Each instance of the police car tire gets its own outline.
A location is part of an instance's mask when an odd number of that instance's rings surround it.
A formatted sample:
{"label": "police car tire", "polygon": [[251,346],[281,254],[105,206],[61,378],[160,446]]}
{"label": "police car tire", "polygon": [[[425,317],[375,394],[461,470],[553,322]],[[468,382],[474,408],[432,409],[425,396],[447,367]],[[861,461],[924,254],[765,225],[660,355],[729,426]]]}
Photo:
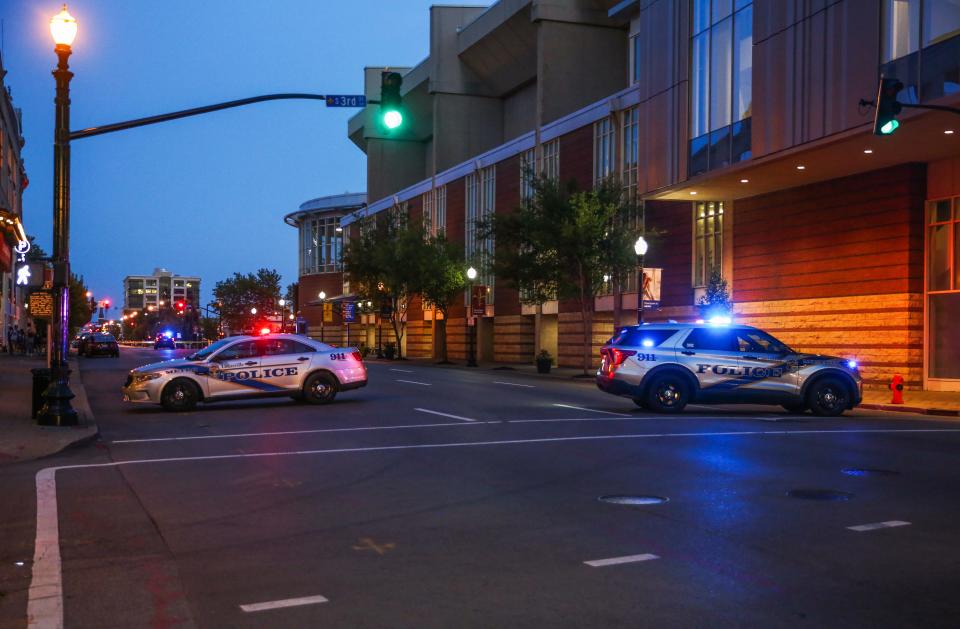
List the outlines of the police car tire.
{"label": "police car tire", "polygon": [[[337,393],[337,385],[336,381],[332,375],[320,372],[309,375],[304,384],[303,399],[309,403],[314,404],[327,404],[333,401]],[[326,393],[320,394],[315,390],[319,383],[327,384]]]}
{"label": "police car tire", "polygon": [[[196,386],[191,380],[183,378],[178,378],[173,380],[165,386],[161,394],[161,403],[164,409],[171,412],[188,411],[193,410],[199,400],[199,394]],[[176,393],[179,387],[183,387],[182,391],[183,393],[182,397],[177,398]]]}
{"label": "police car tire", "polygon": [[[680,374],[670,372],[655,376],[647,388],[645,404],[647,409],[661,413],[680,413],[686,405],[690,397],[689,386],[684,377]],[[676,399],[672,404],[666,405],[658,398],[658,392],[664,386],[672,386]]]}
{"label": "police car tire", "polygon": [[[836,377],[824,377],[814,382],[807,394],[807,404],[814,415],[828,417],[841,415],[846,410],[849,399],[849,390],[845,383]],[[836,402],[832,405],[827,405],[820,400],[821,396],[829,391],[835,396]]]}

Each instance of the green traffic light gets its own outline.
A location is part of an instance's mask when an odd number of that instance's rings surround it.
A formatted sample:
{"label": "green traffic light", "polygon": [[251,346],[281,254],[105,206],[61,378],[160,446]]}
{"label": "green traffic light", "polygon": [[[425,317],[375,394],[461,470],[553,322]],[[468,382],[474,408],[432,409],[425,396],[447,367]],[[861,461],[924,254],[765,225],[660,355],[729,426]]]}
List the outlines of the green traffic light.
{"label": "green traffic light", "polygon": [[383,115],[383,121],[385,126],[389,129],[394,129],[400,126],[403,121],[402,114],[396,110],[388,110]]}
{"label": "green traffic light", "polygon": [[899,122],[895,119],[891,119],[883,125],[880,128],[881,133],[887,135],[892,134],[899,126]]}

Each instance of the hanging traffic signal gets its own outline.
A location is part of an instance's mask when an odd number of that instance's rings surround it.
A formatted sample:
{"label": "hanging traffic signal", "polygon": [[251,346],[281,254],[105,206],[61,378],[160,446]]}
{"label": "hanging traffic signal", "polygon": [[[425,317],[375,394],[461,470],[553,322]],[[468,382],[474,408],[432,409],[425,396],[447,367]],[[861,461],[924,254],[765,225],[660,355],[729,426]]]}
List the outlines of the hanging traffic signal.
{"label": "hanging traffic signal", "polygon": [[384,71],[381,75],[381,85],[380,108],[382,122],[387,129],[394,129],[398,127],[403,123],[402,108],[402,102],[400,91],[402,84],[402,77],[398,72]]}
{"label": "hanging traffic signal", "polygon": [[891,135],[899,126],[899,122],[895,117],[901,112],[902,106],[897,99],[897,95],[903,89],[903,85],[897,78],[881,78],[875,105],[875,117],[873,131],[874,135]]}
{"label": "hanging traffic signal", "polygon": [[175,305],[178,312],[179,313],[183,313],[185,309],[186,305],[184,301],[177,301]]}

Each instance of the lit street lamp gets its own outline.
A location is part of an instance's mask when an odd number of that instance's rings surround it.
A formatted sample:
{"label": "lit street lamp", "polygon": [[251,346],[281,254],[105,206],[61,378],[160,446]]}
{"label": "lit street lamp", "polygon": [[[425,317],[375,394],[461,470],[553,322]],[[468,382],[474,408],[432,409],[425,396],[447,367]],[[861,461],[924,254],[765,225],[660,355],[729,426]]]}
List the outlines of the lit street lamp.
{"label": "lit street lamp", "polygon": [[69,371],[67,364],[69,349],[69,174],[70,170],[69,117],[69,83],[73,75],[68,66],[68,59],[71,53],[71,46],[77,34],[77,22],[68,12],[65,4],[62,11],[51,19],[50,28],[58,60],[57,68],[52,72],[56,82],[53,203],[54,315],[51,320],[52,330],[51,381],[44,394],[45,402],[38,415],[38,423],[42,425],[70,426],[78,424],[78,415],[69,402],[74,396],[69,387]]}
{"label": "lit street lamp", "polygon": [[280,331],[281,333],[285,332],[285,316],[284,318],[285,310],[286,300],[282,298],[278,300],[278,304],[281,308],[280,319]]}
{"label": "lit street lamp", "polygon": [[252,315],[256,315],[257,313],[258,312],[256,307],[251,307],[250,312]]}
{"label": "lit street lamp", "polygon": [[648,249],[648,243],[641,235],[634,244],[634,250],[638,260],[638,283],[637,320],[638,324],[643,324],[644,295],[644,285],[645,281],[644,272],[644,257]]}
{"label": "lit street lamp", "polygon": [[324,341],[324,329],[325,309],[324,304],[326,297],[326,293],[322,290],[318,295],[319,299],[321,303],[321,316],[320,320],[321,336],[321,343],[325,342]]}
{"label": "lit street lamp", "polygon": [[[469,342],[469,351],[467,363],[467,367],[478,367],[475,355],[476,331],[477,323],[474,319],[474,324],[471,331],[468,324]],[[467,277],[469,281],[469,293],[467,319],[468,323],[473,316],[473,282],[477,276],[477,272],[475,268],[471,266],[466,272]]]}

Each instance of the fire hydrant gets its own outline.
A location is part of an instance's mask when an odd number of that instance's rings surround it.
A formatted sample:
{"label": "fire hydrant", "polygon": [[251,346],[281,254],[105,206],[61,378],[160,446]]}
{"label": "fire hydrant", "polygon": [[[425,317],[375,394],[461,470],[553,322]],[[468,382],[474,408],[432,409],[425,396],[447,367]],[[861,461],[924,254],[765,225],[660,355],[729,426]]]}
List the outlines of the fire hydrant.
{"label": "fire hydrant", "polygon": [[902,393],[904,386],[903,384],[904,380],[900,374],[895,374],[892,379],[889,387],[892,391],[892,397],[891,404],[903,404],[904,402]]}

